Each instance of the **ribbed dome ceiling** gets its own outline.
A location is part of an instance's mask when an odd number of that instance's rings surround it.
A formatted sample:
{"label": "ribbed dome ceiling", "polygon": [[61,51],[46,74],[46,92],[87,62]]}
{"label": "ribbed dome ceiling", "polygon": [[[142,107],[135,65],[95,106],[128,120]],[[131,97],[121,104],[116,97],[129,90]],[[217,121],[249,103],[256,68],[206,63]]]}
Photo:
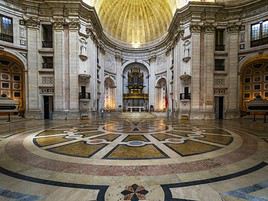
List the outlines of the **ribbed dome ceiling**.
{"label": "ribbed dome ceiling", "polygon": [[101,0],[103,1],[98,1],[98,5],[96,7],[97,11],[105,32],[109,35],[118,40],[134,47],[138,47],[145,44],[153,41],[159,38],[165,34],[171,21],[172,17],[172,12],[171,7],[168,0]]}

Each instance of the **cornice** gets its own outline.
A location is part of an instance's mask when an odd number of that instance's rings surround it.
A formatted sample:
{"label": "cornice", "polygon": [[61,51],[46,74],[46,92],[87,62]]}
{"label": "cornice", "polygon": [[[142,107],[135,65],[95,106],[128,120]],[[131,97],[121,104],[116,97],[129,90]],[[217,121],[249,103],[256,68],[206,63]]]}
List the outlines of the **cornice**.
{"label": "cornice", "polygon": [[268,7],[265,3],[268,1],[259,0],[251,1],[245,4],[237,5],[226,5],[218,3],[200,2],[191,2],[182,8],[176,10],[174,16],[165,36],[154,43],[148,44],[140,48],[132,48],[115,41],[105,34],[97,14],[95,8],[88,5],[81,0],[23,0],[18,2],[24,11],[25,16],[30,17],[28,20],[28,27],[38,27],[39,25],[38,16],[51,18],[53,22],[53,26],[57,29],[62,29],[64,24],[68,24],[70,28],[76,30],[78,29],[82,19],[86,24],[87,35],[89,35],[97,46],[104,50],[106,49],[113,52],[120,52],[120,55],[139,55],[150,58],[153,52],[155,55],[164,53],[173,49],[176,44],[183,36],[184,30],[183,25],[187,23],[190,27],[192,33],[204,31],[209,33],[214,31],[215,27],[220,26],[226,27],[229,32],[238,31],[239,29],[239,24],[236,24],[244,17],[248,17],[256,15],[262,10],[265,11]]}

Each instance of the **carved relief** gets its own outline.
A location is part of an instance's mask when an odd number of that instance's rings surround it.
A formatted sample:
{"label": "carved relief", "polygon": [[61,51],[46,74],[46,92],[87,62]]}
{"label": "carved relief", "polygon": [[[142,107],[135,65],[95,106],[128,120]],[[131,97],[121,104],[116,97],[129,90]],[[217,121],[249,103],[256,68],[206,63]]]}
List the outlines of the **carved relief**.
{"label": "carved relief", "polygon": [[215,78],[214,82],[215,86],[220,87],[226,86],[225,85],[225,79],[223,78]]}
{"label": "carved relief", "polygon": [[54,85],[54,78],[52,77],[42,77],[42,85]]}
{"label": "carved relief", "polygon": [[110,54],[108,54],[105,58],[105,67],[106,69],[113,70],[114,69],[116,64],[115,61],[115,57]]}

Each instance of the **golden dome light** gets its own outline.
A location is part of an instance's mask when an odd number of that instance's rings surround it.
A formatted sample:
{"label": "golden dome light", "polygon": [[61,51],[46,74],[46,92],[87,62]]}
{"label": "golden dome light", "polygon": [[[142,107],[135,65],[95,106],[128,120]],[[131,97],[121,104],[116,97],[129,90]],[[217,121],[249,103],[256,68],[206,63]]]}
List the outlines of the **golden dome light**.
{"label": "golden dome light", "polygon": [[131,46],[135,48],[138,48],[145,44],[152,42],[160,38],[166,33],[172,19],[172,11],[170,3],[169,4],[170,0],[99,0],[96,5],[96,9],[105,32],[114,39],[118,41]]}

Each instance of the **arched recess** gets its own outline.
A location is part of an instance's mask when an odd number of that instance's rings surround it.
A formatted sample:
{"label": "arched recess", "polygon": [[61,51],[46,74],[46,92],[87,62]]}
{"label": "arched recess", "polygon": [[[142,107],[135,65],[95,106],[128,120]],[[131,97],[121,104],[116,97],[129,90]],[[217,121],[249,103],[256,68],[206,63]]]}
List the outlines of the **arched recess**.
{"label": "arched recess", "polygon": [[155,111],[160,111],[158,112],[165,111],[166,111],[167,107],[167,94],[166,96],[167,90],[167,83],[166,78],[162,77],[163,78],[158,79],[156,85],[156,104],[155,104],[156,106]]}
{"label": "arched recess", "polygon": [[126,65],[123,71],[122,89],[123,97],[123,110],[126,111],[148,111],[149,109],[149,71],[147,67],[143,64],[142,63],[134,62],[135,63],[130,63]]}
{"label": "arched recess", "polygon": [[17,101],[19,105],[19,111],[22,115],[25,111],[25,67],[22,61],[16,56],[8,52],[0,50],[0,95],[4,94],[8,97],[12,99]]}
{"label": "arched recess", "polygon": [[104,101],[104,107],[106,111],[114,111],[116,108],[116,92],[115,88],[116,88],[114,80],[110,77],[106,77],[104,83],[104,96],[105,94]]}
{"label": "arched recess", "polygon": [[249,59],[243,64],[241,68],[240,91],[240,108],[242,112],[246,112],[247,110],[247,105],[250,101],[255,99],[257,95],[259,95],[264,99],[268,100],[268,55],[259,55]]}

